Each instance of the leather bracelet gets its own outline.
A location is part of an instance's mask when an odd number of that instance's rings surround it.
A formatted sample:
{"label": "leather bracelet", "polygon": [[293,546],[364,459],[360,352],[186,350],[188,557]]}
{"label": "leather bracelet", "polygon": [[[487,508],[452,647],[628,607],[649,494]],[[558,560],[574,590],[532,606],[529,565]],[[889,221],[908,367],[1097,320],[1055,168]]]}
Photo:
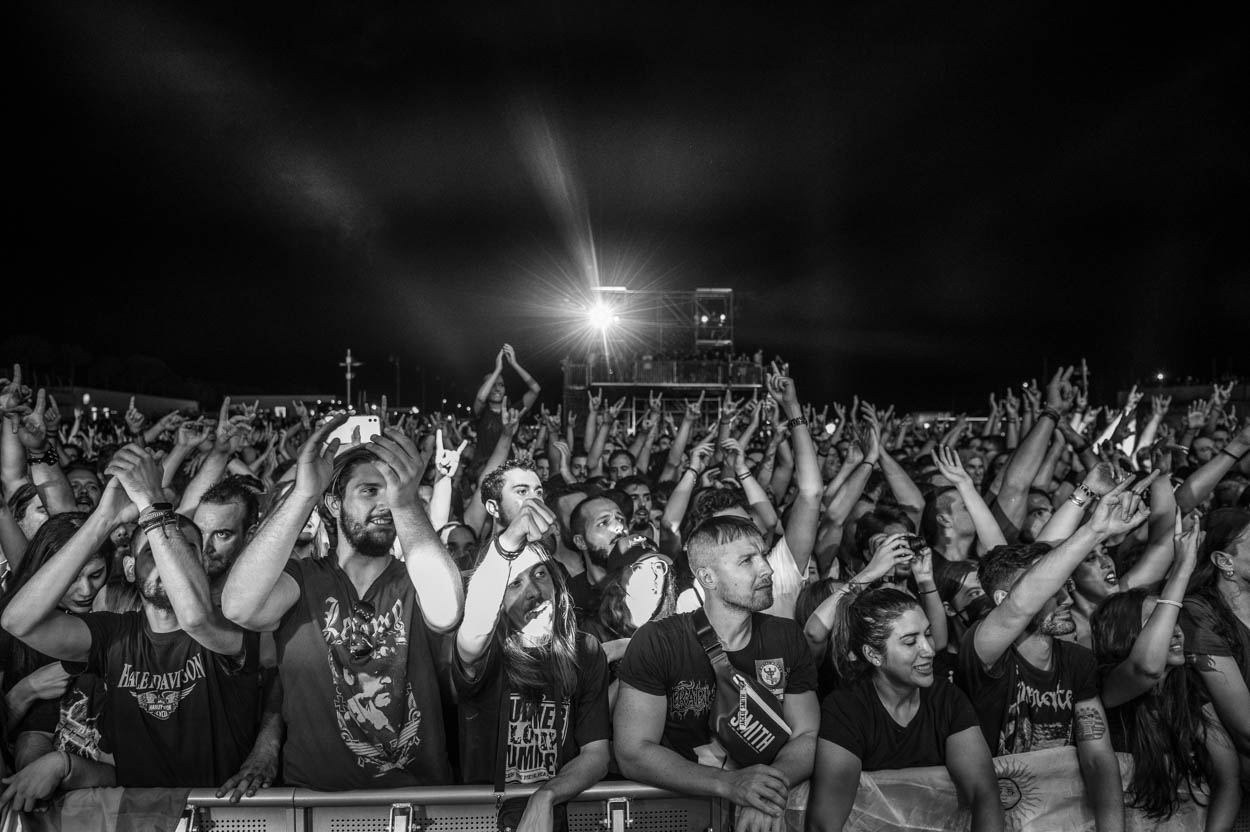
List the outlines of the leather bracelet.
{"label": "leather bracelet", "polygon": [[682,477],[688,471],[694,473],[697,479],[701,475],[701,471],[695,469],[691,466],[684,466],[682,470]]}
{"label": "leather bracelet", "polygon": [[749,470],[741,474],[736,474],[735,477],[740,482],[752,477],[754,475]]}
{"label": "leather bracelet", "polygon": [[159,527],[167,540],[170,536],[166,526],[172,526],[176,529],[179,521],[177,513],[171,509],[166,511],[160,511],[156,513],[145,512],[145,517],[141,517],[138,524],[141,531],[146,535]]}
{"label": "leather bracelet", "polygon": [[1061,419],[1060,413],[1054,408],[1047,406],[1040,411],[1038,418],[1045,416],[1049,416],[1058,424]]}
{"label": "leather bracelet", "polygon": [[923,589],[919,590],[919,594],[926,594],[937,593],[939,589],[933,588],[935,589],[926,589],[928,590]]}
{"label": "leather bracelet", "polygon": [[1245,457],[1247,452],[1243,452],[1240,456],[1236,455],[1231,452],[1226,449],[1228,448],[1221,448],[1220,453],[1228,456],[1232,458],[1235,462],[1239,462]]}
{"label": "leather bracelet", "polygon": [[27,465],[32,466],[39,464],[54,466],[59,464],[59,458],[54,448],[49,444],[46,450],[40,455],[32,455],[28,453],[26,457]]}
{"label": "leather bracelet", "polygon": [[499,555],[508,561],[513,561],[523,553],[525,549],[524,543],[519,550],[512,551],[505,549],[498,534],[494,539],[495,548]]}
{"label": "leather bracelet", "polygon": [[806,419],[802,417],[795,417],[785,421],[786,426],[792,430],[797,427],[805,427],[809,425]]}

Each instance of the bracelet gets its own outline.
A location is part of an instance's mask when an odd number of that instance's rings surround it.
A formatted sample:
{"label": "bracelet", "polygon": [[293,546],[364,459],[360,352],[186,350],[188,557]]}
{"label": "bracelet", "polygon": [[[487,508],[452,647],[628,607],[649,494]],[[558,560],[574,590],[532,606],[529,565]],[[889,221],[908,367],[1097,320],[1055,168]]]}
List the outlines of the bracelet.
{"label": "bracelet", "polygon": [[939,591],[935,588],[926,590],[923,589],[919,590],[919,594],[927,594],[936,593]]}
{"label": "bracelet", "polygon": [[792,430],[797,427],[805,427],[809,425],[806,419],[802,417],[795,417],[785,421],[786,426]]}
{"label": "bracelet", "polygon": [[741,482],[753,476],[752,472],[749,470],[741,474],[736,474],[735,477],[737,480]]}
{"label": "bracelet", "polygon": [[1183,603],[1174,600],[1159,598],[1156,603],[1161,605],[1165,604],[1174,606],[1179,609],[1183,609]]}
{"label": "bracelet", "polygon": [[1237,462],[1240,462],[1246,455],[1249,451],[1245,451],[1240,455],[1236,455],[1226,449],[1228,448],[1222,448],[1220,451],[1221,454],[1227,455],[1233,459]]}
{"label": "bracelet", "polygon": [[167,511],[159,511],[155,514],[145,511],[145,516],[140,518],[138,525],[143,533],[147,534],[156,529],[160,528],[165,538],[169,538],[168,526],[173,526],[176,530],[179,520],[179,515],[171,509]]}
{"label": "bracelet", "polygon": [[1185,445],[1176,445],[1174,449],[1187,453],[1190,451],[1190,447]]}
{"label": "bracelet", "polygon": [[26,459],[28,466],[32,466],[40,464],[51,466],[56,466],[59,462],[59,456],[50,444],[42,454],[36,455],[27,454]]}
{"label": "bracelet", "polygon": [[684,473],[688,471],[694,473],[697,479],[701,475],[701,471],[690,466],[684,466],[682,470],[682,476],[684,476]]}
{"label": "bracelet", "polygon": [[1059,412],[1054,408],[1047,406],[1042,409],[1038,416],[1039,419],[1043,416],[1049,416],[1058,424],[1061,420]]}
{"label": "bracelet", "polygon": [[495,535],[494,542],[496,550],[506,561],[513,561],[522,554],[525,549],[524,542],[520,548],[514,551],[510,551],[504,548],[499,535]]}
{"label": "bracelet", "polygon": [[1091,498],[1095,500],[1099,499],[1101,496],[1083,483],[1076,484],[1075,490],[1080,492],[1087,498]]}
{"label": "bracelet", "polygon": [[1079,508],[1084,508],[1088,501],[1088,497],[1082,496],[1078,496],[1079,492],[1075,491],[1069,496],[1068,501],[1072,503]]}

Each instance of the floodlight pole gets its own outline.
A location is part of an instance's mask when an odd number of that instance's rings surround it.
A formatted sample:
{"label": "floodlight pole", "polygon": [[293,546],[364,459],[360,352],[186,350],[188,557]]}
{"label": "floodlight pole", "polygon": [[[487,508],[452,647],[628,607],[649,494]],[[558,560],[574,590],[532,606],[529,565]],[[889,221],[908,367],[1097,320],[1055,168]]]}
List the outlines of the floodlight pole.
{"label": "floodlight pole", "polygon": [[346,389],[345,402],[349,409],[352,405],[351,398],[351,382],[354,377],[353,368],[362,366],[362,362],[354,361],[349,347],[346,351],[345,361],[339,363],[340,366],[345,368],[345,375]]}

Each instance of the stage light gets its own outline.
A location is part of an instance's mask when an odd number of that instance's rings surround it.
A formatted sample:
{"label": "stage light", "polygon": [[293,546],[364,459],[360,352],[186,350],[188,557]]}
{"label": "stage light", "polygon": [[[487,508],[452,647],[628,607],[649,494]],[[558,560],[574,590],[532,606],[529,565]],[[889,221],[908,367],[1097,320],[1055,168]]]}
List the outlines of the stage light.
{"label": "stage light", "polygon": [[704,324],[708,324],[709,319],[707,315],[702,315],[700,318],[700,323]]}
{"label": "stage light", "polygon": [[611,309],[607,306],[603,304],[594,304],[588,311],[589,318],[592,325],[599,329],[606,329],[615,321],[619,320],[619,316],[614,316]]}
{"label": "stage light", "polygon": [[1162,372],[1158,372],[1156,376],[1157,381],[1162,382],[1165,378],[1165,374]]}

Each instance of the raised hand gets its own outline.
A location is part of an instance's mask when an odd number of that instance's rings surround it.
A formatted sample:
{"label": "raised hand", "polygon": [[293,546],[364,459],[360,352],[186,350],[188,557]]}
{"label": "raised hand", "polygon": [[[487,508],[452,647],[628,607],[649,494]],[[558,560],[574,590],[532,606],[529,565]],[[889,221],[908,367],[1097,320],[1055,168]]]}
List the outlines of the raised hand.
{"label": "raised hand", "polygon": [[1127,396],[1125,405],[1123,409],[1125,413],[1130,413],[1136,410],[1137,407],[1144,395],[1138,388],[1135,383],[1131,388]]}
{"label": "raised hand", "polygon": [[1152,395],[1151,404],[1152,402],[1152,415],[1158,418],[1164,417],[1170,409],[1172,396]]}
{"label": "raised hand", "polygon": [[296,464],[296,487],[304,495],[320,498],[328,487],[333,473],[335,455],[339,449],[340,440],[336,438],[326,443],[327,437],[347,421],[348,416],[345,412],[332,415],[326,421],[316,428],[300,448]]}
{"label": "raised hand", "polygon": [[767,376],[766,383],[769,394],[786,413],[794,412],[798,405],[797,392],[793,379],[782,374],[775,361],[772,366],[773,372]]}
{"label": "raised hand", "polygon": [[306,429],[310,429],[309,412],[308,408],[303,401],[296,400],[292,400],[292,410],[294,415],[298,417],[302,425]]}
{"label": "raised hand", "polygon": [[692,402],[687,398],[686,403],[684,417],[689,420],[694,421],[699,419],[702,414],[702,408],[706,390],[701,390],[698,399]]}
{"label": "raised hand", "polygon": [[714,447],[711,441],[704,441],[693,448],[690,453],[690,467],[700,474],[707,466],[714,453]]}
{"label": "raised hand", "polygon": [[871,553],[868,565],[856,575],[856,583],[873,583],[894,572],[897,567],[907,564],[915,555],[911,548],[907,534],[897,533],[878,537],[870,541]]}
{"label": "raised hand", "polygon": [[1193,522],[1185,523],[1186,519],[1179,508],[1175,511],[1175,526],[1173,538],[1174,546],[1174,559],[1173,569],[1178,569],[1192,571],[1197,561],[1198,554],[1205,534],[1201,528],[1200,518],[1193,518]]}
{"label": "raised hand", "polygon": [[596,412],[601,409],[603,400],[603,394],[596,395],[591,391],[587,390],[589,410],[592,412]]}
{"label": "raised hand", "polygon": [[619,413],[623,407],[626,400],[625,396],[621,396],[619,399],[607,407],[607,413],[609,420],[614,421],[618,418]]}
{"label": "raised hand", "polygon": [[49,394],[47,398],[47,403],[43,413],[43,418],[45,429],[45,433],[49,436],[57,436],[61,425],[62,416],[54,396]]}
{"label": "raised hand", "polygon": [[745,460],[745,455],[739,442],[735,439],[731,437],[719,443],[725,460],[730,466],[736,470],[746,467]]}
{"label": "raised hand", "polygon": [[973,485],[972,477],[967,473],[957,452],[951,447],[944,445],[940,445],[932,450],[932,455],[940,473],[956,487]]}
{"label": "raised hand", "polygon": [[146,417],[135,407],[135,397],[130,397],[129,404],[124,419],[127,429],[131,435],[138,435],[146,421]]}
{"label": "raised hand", "polygon": [[912,548],[914,556],[911,565],[912,574],[919,586],[934,580],[933,551],[927,544]]}
{"label": "raised hand", "polygon": [[1083,481],[1084,485],[1100,497],[1107,494],[1115,488],[1122,478],[1118,473],[1114,465],[1108,462],[1100,462],[1090,469]]}
{"label": "raised hand", "polygon": [[132,442],[120,449],[115,453],[105,471],[106,475],[115,476],[130,499],[141,512],[153,503],[163,501],[163,491],[161,485],[163,475],[160,466],[150,451]]}
{"label": "raised hand", "polygon": [[435,434],[436,448],[434,461],[438,474],[442,477],[452,477],[458,469],[462,452],[467,447],[468,441],[464,439],[456,449],[444,448],[442,430],[437,430]]}
{"label": "raised hand", "polygon": [[499,534],[499,544],[508,551],[515,551],[530,543],[538,542],[548,535],[556,525],[556,519],[554,514],[539,497],[530,497],[522,503],[511,523]]}
{"label": "raised hand", "polygon": [[515,351],[512,345],[505,343],[500,350],[500,355],[512,365],[515,366],[517,361]]}
{"label": "raised hand", "polygon": [[388,504],[391,508],[408,507],[418,503],[418,490],[425,467],[420,453],[412,441],[400,431],[393,428],[386,428],[366,445],[379,459],[379,468],[386,483]]}
{"label": "raised hand", "polygon": [[15,428],[21,443],[28,454],[39,454],[47,450],[48,444],[48,434],[44,415],[47,396],[45,389],[40,389],[37,394],[33,410],[27,407],[22,415],[16,420]]}
{"label": "raised hand", "polygon": [[1206,425],[1211,406],[1208,402],[1202,401],[1195,401],[1190,404],[1186,414],[1186,424],[1189,429],[1197,431],[1202,429]]}
{"label": "raised hand", "polygon": [[1059,368],[1046,387],[1046,405],[1061,414],[1070,408],[1075,398],[1075,392],[1070,379],[1075,370],[1073,366]]}
{"label": "raised hand", "polygon": [[514,408],[509,408],[506,397],[505,396],[501,411],[502,432],[510,437],[515,437],[520,427],[520,411]]}
{"label": "raised hand", "polygon": [[1089,522],[1090,529],[1100,536],[1105,538],[1130,531],[1148,519],[1149,511],[1138,493],[1128,490],[1130,481],[1127,477],[1099,501]]}

